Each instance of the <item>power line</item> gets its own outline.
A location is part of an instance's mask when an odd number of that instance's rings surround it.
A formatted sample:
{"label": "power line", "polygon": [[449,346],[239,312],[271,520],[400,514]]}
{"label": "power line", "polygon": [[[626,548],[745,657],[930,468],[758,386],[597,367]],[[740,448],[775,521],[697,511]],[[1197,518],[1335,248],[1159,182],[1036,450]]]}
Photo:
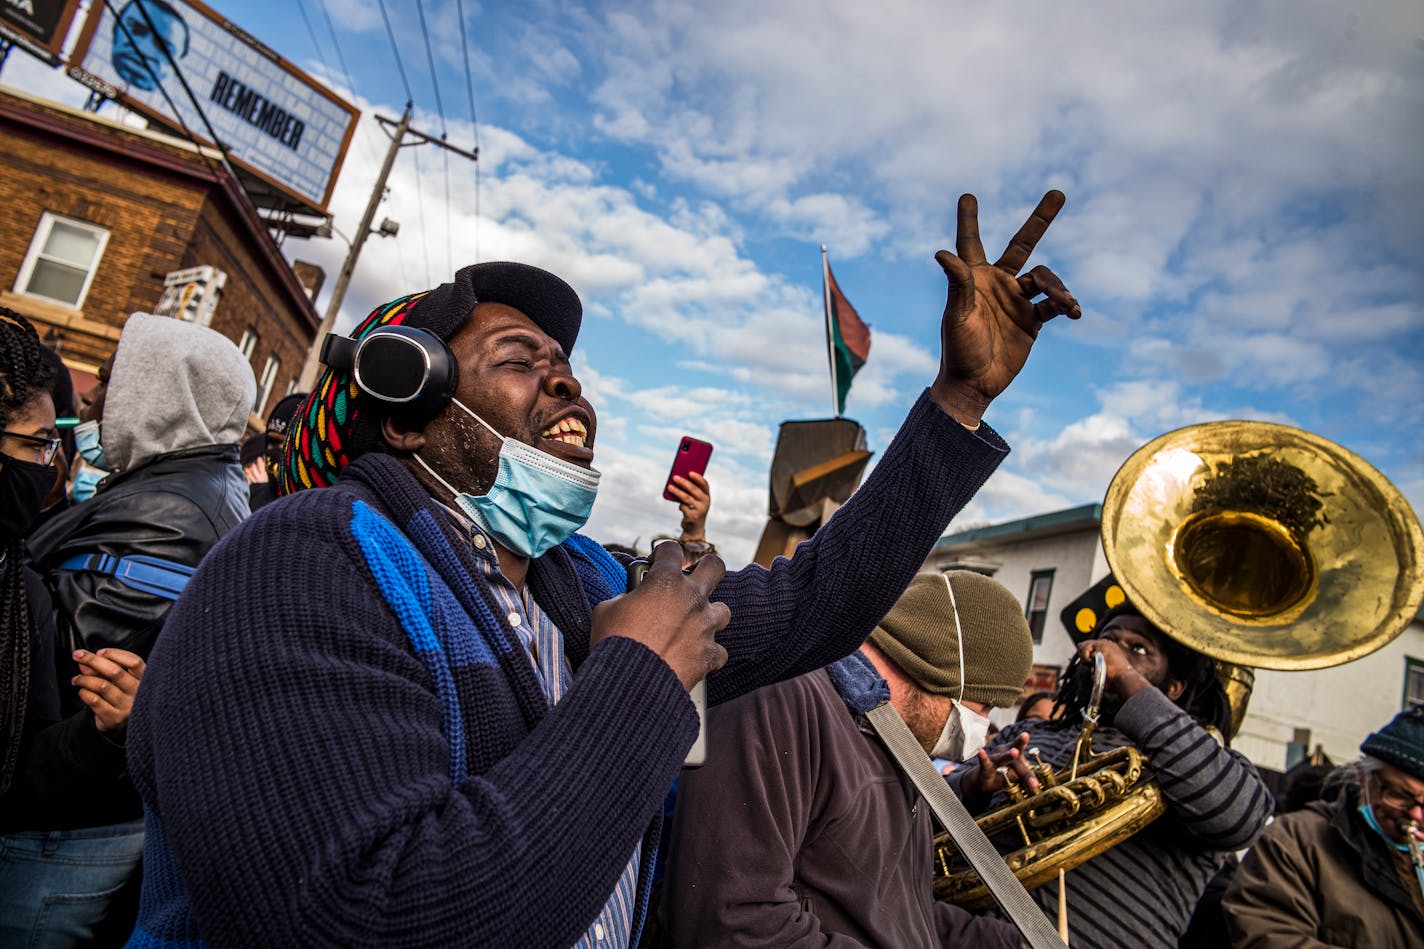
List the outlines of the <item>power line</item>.
{"label": "power line", "polygon": [[425,266],[426,287],[431,285],[431,275],[428,242],[423,203],[423,184],[418,151],[412,151],[416,173],[416,185],[422,247]]}
{"label": "power line", "polygon": [[408,77],[406,73],[387,11],[384,0],[377,0],[380,9],[387,34],[393,51],[394,59],[408,99],[413,101],[414,97]]}
{"label": "power line", "polygon": [[[441,127],[442,141],[448,138],[448,130],[428,26],[424,10],[423,0],[417,0],[417,8],[429,68]],[[446,274],[451,274],[453,265],[453,256],[448,152],[442,151],[445,198],[444,205],[446,229],[446,249],[447,253]]]}
{"label": "power line", "polygon": [[318,58],[326,69],[331,69],[323,50],[318,40],[316,31],[306,9],[306,5],[305,0],[297,0],[297,5],[300,13],[311,39]]}
{"label": "power line", "polygon": [[444,164],[444,175],[445,197],[444,201],[446,224],[446,245],[447,257],[446,276],[453,274],[453,241],[451,217],[450,182],[448,151],[442,151],[442,157]]}
{"label": "power line", "polygon": [[[464,68],[474,141],[474,152],[479,153],[479,129],[476,113],[475,100],[469,54],[467,34],[463,12],[463,0],[457,0],[457,4]],[[475,168],[475,262],[480,262],[480,167],[477,161]]]}
{"label": "power line", "polygon": [[464,68],[475,147],[478,152],[479,139],[474,92],[472,78],[465,21],[463,13],[463,0],[457,0],[457,12],[459,21]]}
{"label": "power line", "polygon": [[[330,12],[324,0],[315,0],[324,17],[343,77],[350,86],[354,92],[355,78],[347,65]],[[358,136],[362,142],[369,158],[375,163],[379,163],[380,155],[373,142],[364,136]]]}
{"label": "power line", "polygon": [[338,62],[345,77],[354,86],[355,77],[347,66],[337,35],[332,18],[324,0],[316,0],[324,15],[336,52]]}
{"label": "power line", "polygon": [[[395,232],[384,225],[377,232],[371,227],[395,161],[401,148],[426,144],[436,145],[443,150],[454,152],[472,161],[477,161],[477,154],[459,148],[445,141],[410,126],[413,103],[407,100],[400,122],[390,120],[378,114],[374,116],[379,125],[394,127],[389,147],[348,252],[334,286],[316,340],[323,340],[334,325],[361,251],[368,236],[374,232],[389,236]],[[309,348],[300,379],[300,386],[308,389],[314,382],[318,369],[320,349],[318,343]],[[420,170],[417,157],[417,192],[421,221],[422,243],[426,240]],[[426,276],[429,283],[429,258],[427,245],[426,250]],[[404,272],[404,260],[401,256],[401,265]],[[414,141],[406,142],[407,136]]]}
{"label": "power line", "polygon": [[438,79],[433,56],[433,52],[423,7],[423,0],[417,0],[417,8],[424,41],[428,65],[432,78],[432,83],[443,136],[448,134]]}

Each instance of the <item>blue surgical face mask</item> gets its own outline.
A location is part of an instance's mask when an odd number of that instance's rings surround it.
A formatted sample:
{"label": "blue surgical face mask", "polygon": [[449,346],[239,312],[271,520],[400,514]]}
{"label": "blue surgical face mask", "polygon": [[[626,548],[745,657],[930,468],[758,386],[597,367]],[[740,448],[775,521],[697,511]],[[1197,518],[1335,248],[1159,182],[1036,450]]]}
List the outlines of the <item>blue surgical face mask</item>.
{"label": "blue surgical face mask", "polygon": [[78,471],[74,476],[70,491],[71,500],[75,503],[81,503],[93,497],[99,484],[109,473],[108,471],[90,466],[86,466]]}
{"label": "blue surgical face mask", "polygon": [[453,403],[502,440],[496,479],[487,494],[477,496],[458,490],[436,472],[417,454],[414,459],[453,495],[459,509],[507,549],[533,559],[565,541],[586,523],[594,503],[601,473],[563,461],[515,439],[502,435],[459,400]]}
{"label": "blue surgical face mask", "polygon": [[1407,844],[1395,842],[1383,829],[1374,815],[1372,806],[1366,803],[1360,803],[1358,810],[1368,826],[1378,834],[1392,849],[1406,853],[1409,849]]}
{"label": "blue surgical face mask", "polygon": [[99,421],[91,420],[78,424],[73,430],[76,449],[79,456],[83,458],[86,463],[96,468],[103,469],[107,468],[100,439]]}

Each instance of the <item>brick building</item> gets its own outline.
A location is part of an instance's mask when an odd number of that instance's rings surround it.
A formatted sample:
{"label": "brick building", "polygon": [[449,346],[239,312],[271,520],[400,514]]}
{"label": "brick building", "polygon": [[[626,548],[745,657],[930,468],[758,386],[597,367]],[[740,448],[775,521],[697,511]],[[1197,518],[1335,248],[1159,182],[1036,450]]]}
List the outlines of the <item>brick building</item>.
{"label": "brick building", "polygon": [[[0,304],[27,315],[81,381],[112,353],[124,322],[132,311],[157,312],[169,276],[186,269],[207,276],[206,285],[190,284],[188,294],[170,293],[187,318],[206,323],[237,343],[250,360],[259,390],[251,424],[259,430],[272,405],[293,388],[319,321],[313,302],[238,184],[225,171],[215,150],[6,89],[0,90],[0,204],[7,209],[7,227],[0,229]],[[184,306],[199,285],[206,297],[204,306]]]}

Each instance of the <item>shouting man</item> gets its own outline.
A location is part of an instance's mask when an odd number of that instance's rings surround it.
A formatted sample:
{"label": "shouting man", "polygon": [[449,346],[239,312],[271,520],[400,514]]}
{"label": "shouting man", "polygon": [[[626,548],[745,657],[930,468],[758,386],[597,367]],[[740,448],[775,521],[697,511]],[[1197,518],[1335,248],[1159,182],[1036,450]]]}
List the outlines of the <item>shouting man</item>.
{"label": "shouting man", "polygon": [[634,945],[644,922],[663,799],[699,727],[687,690],[706,677],[712,703],[822,666],[853,651],[895,602],[954,513],[974,494],[1007,450],[979,416],[1017,374],[1045,320],[1080,313],[1071,295],[1046,267],[1019,273],[1064,198],[1050,192],[995,264],[984,257],[973,196],[961,198],[957,252],[936,255],[948,279],[941,370],[864,486],[794,558],[729,574],[715,555],[684,576],[677,545],[660,545],[644,584],[622,597],[620,564],[575,531],[586,521],[600,475],[592,468],[597,419],[568,363],[581,323],[581,301],[562,279],[527,265],[487,262],[462,269],[449,284],[378,307],[346,340],[329,341],[326,370],[287,437],[283,488],[299,488],[250,518],[198,571],[163,634],[134,712],[129,760],[150,812],[139,936],[240,946],[381,943],[508,946]]}

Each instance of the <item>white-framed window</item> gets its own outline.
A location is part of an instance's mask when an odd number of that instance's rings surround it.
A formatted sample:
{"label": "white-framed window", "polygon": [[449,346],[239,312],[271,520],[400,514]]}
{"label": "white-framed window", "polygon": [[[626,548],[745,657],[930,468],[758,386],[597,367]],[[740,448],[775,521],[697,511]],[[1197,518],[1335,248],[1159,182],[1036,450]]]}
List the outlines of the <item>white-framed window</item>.
{"label": "white-framed window", "polygon": [[278,357],[274,354],[269,355],[260,378],[257,399],[253,409],[253,413],[261,413],[270,397],[280,365]]}
{"label": "white-framed window", "polygon": [[45,298],[79,309],[83,304],[109,236],[109,230],[87,223],[44,212],[18,274],[15,292]]}
{"label": "white-framed window", "polygon": [[259,340],[258,335],[253,327],[247,327],[241,337],[238,343],[238,347],[244,358],[250,359],[256,347]]}
{"label": "white-framed window", "polygon": [[1043,637],[1054,573],[1053,569],[1032,571],[1030,588],[1027,600],[1026,617],[1029,624],[1033,643],[1040,644]]}
{"label": "white-framed window", "polygon": [[1405,683],[1402,708],[1406,710],[1424,701],[1424,661],[1410,656],[1405,656]]}

